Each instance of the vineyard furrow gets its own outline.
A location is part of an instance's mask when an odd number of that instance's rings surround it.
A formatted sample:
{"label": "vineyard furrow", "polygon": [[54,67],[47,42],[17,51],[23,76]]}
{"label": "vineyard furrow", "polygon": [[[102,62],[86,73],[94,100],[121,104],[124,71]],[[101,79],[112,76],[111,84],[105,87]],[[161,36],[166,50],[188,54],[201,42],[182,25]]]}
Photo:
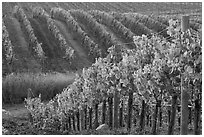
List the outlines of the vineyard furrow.
{"label": "vineyard furrow", "polygon": [[139,22],[142,23],[147,27],[157,33],[160,33],[161,31],[161,35],[164,37],[168,37],[167,30],[164,30],[168,27],[167,26],[149,17],[149,16],[137,13],[126,13],[128,14],[123,14],[128,17],[129,16],[131,18],[133,18]]}
{"label": "vineyard furrow", "polygon": [[89,51],[88,55],[93,55],[91,56],[97,57],[101,56],[101,49],[99,49],[98,43],[97,45],[91,38],[90,38],[86,32],[84,32],[80,26],[68,11],[58,8],[53,8],[51,11],[52,17],[60,20],[63,20],[72,31],[73,32],[77,34],[80,38],[81,43],[82,47],[84,47],[88,48],[88,52]]}
{"label": "vineyard furrow", "polygon": [[61,49],[64,50],[64,57],[62,58],[68,59],[66,60],[71,61],[74,57],[74,52],[73,48],[69,46],[63,36],[60,32],[58,28],[58,26],[57,28],[54,22],[51,18],[49,14],[40,7],[37,7],[33,9],[33,11],[34,15],[32,16],[39,18],[37,17],[44,18],[47,22],[48,28],[50,31],[55,37],[58,41]]}
{"label": "vineyard furrow", "polygon": [[13,46],[9,37],[9,34],[6,27],[4,23],[4,20],[2,20],[2,61],[4,62],[6,59],[7,64],[10,64],[12,61],[14,57],[14,55]]}
{"label": "vineyard furrow", "polygon": [[37,39],[32,26],[31,25],[29,20],[28,20],[26,15],[21,7],[15,6],[15,16],[18,20],[21,24],[22,22],[22,27],[25,29],[28,36],[28,37],[30,44],[28,45],[31,45],[31,53],[33,53],[35,57],[35,54],[37,54],[36,57],[38,57],[40,60],[45,58],[44,53],[44,52],[41,45],[43,44],[41,43],[39,43],[38,40],[39,39]]}
{"label": "vineyard furrow", "polygon": [[[77,22],[80,27],[84,33],[85,32],[87,35],[86,36],[90,38],[93,42],[97,44],[97,46],[100,50],[100,56],[103,56],[103,53],[107,52],[106,51],[104,47],[105,46],[101,44],[103,43],[99,43],[101,42],[97,40],[99,39],[94,35],[92,31],[89,27],[90,26],[88,26],[82,22],[78,22],[80,21]],[[82,43],[80,44],[83,44],[83,40]],[[88,52],[88,47],[87,50]]]}
{"label": "vineyard furrow", "polygon": [[65,24],[64,23],[57,20],[55,20],[56,25],[59,29],[61,33],[62,33],[66,40],[69,44],[70,45],[71,45],[73,49],[78,53],[75,54],[78,54],[82,59],[86,59],[87,57],[86,53],[85,53],[78,43],[74,41],[71,35],[67,30],[68,30]]}
{"label": "vineyard furrow", "polygon": [[31,18],[29,19],[31,23],[31,25],[35,28],[34,30],[37,35],[37,37],[39,41],[39,42],[43,43],[43,44],[45,51],[45,55],[50,58],[58,58],[60,55],[60,51],[58,47],[57,46],[57,42],[54,40],[50,41],[49,39],[54,39],[54,37],[50,34],[48,29],[47,26],[46,21],[41,20],[36,18]]}
{"label": "vineyard furrow", "polygon": [[[59,70],[63,70],[65,67],[68,68],[70,67],[70,65],[67,61],[62,58],[63,55],[61,54],[62,52],[58,45],[57,45],[58,43],[52,34],[49,32],[46,21],[40,20],[42,19],[35,18],[31,18],[29,19],[32,25],[35,29],[34,30],[37,35],[38,40],[43,43],[43,44],[45,51],[45,55],[49,58],[46,58],[45,65],[48,70],[51,68],[56,68],[56,63],[57,65],[57,69]],[[51,39],[53,40],[50,40]]]}
{"label": "vineyard furrow", "polygon": [[25,35],[22,31],[21,26],[17,19],[15,18],[7,18],[5,21],[5,25],[9,26],[7,28],[7,29],[9,33],[10,39],[13,45],[13,50],[16,56],[15,56],[17,60],[14,63],[14,67],[15,65],[19,66],[19,67],[15,69],[18,71],[26,69],[39,69],[40,67],[40,66],[36,60],[32,57],[30,52],[28,48],[29,43],[25,40]]}
{"label": "vineyard furrow", "polygon": [[127,16],[126,16],[121,13],[111,12],[113,13],[111,13],[114,18],[119,21],[125,26],[131,30],[131,31],[137,35],[141,36],[142,34],[149,35],[154,32],[148,28],[144,25],[136,20],[135,18],[131,18]]}
{"label": "vineyard furrow", "polygon": [[112,38],[110,33],[106,31],[104,27],[100,24],[89,14],[83,11],[79,10],[71,10],[70,12],[73,16],[73,17],[78,19],[76,20],[82,23],[87,27],[89,28],[89,31],[91,31],[92,35],[99,41],[100,45],[105,46],[103,47],[107,53],[107,49],[113,45],[120,45],[116,40]]}
{"label": "vineyard furrow", "polygon": [[[109,14],[105,12],[99,11],[90,11],[89,13],[93,15],[96,20],[100,23],[104,24],[113,30],[115,33],[120,35],[122,39],[123,38],[127,44],[128,43],[129,43],[133,41],[133,36],[135,36],[135,34],[131,32],[131,30],[127,28],[120,22],[115,19],[114,18],[114,17]],[[129,44],[132,45],[133,47],[133,44]]]}

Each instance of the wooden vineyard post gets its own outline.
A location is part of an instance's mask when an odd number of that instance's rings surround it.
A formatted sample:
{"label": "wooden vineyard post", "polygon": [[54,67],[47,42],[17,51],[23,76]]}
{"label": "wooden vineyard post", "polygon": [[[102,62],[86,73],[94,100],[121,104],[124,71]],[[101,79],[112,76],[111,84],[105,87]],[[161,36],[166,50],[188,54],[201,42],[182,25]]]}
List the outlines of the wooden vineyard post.
{"label": "wooden vineyard post", "polygon": [[99,125],[98,118],[98,103],[96,103],[94,108],[95,110],[95,117],[94,126],[95,130]]}
{"label": "wooden vineyard post", "polygon": [[84,124],[84,128],[86,131],[87,127],[87,106],[85,104],[84,113],[84,118],[85,116]]}
{"label": "wooden vineyard post", "polygon": [[131,130],[132,118],[132,111],[133,107],[132,109],[133,105],[133,91],[131,91],[133,90],[129,91],[129,95],[128,104],[128,116],[127,125],[127,129],[130,133]]}
{"label": "wooden vineyard post", "polygon": [[75,116],[73,111],[72,118],[72,120],[73,124],[72,122],[73,126],[73,130],[76,131],[75,122]]}
{"label": "wooden vineyard post", "polygon": [[170,108],[168,106],[168,124],[170,124],[171,114]]}
{"label": "wooden vineyard post", "polygon": [[118,125],[119,121],[118,116],[119,116],[118,112],[120,112],[118,110],[119,106],[119,102],[120,98],[119,100],[119,95],[118,91],[115,91],[114,96],[114,113],[113,118],[114,116],[114,128],[117,129],[119,124]]}
{"label": "wooden vineyard post", "polygon": [[192,120],[191,121],[192,114],[191,107],[193,106],[188,106],[189,114],[189,123],[191,126]]}
{"label": "wooden vineyard post", "polygon": [[[188,133],[188,120],[189,122],[188,118],[189,114],[188,109],[188,100],[189,96],[187,90],[184,90],[183,87],[183,76],[181,73],[181,133],[179,134],[183,135],[187,135]],[[184,32],[189,29],[189,16],[182,16],[181,21],[181,28],[182,32]]]}
{"label": "wooden vineyard post", "polygon": [[92,108],[90,106],[89,111],[89,129],[92,129]]}
{"label": "wooden vineyard post", "polygon": [[[189,115],[188,108],[188,99],[189,97],[187,91],[184,91],[182,87],[180,88],[182,88],[181,93],[181,135],[187,135],[188,133],[188,124],[189,118],[188,120]],[[181,80],[181,83],[183,83],[182,81],[184,80]]]}
{"label": "wooden vineyard post", "polygon": [[80,114],[78,109],[76,113],[77,123],[77,130],[80,131]]}
{"label": "wooden vineyard post", "polygon": [[64,128],[64,130],[68,131],[68,117],[66,115],[65,119]]}
{"label": "wooden vineyard post", "polygon": [[144,128],[144,126],[145,120],[144,122],[145,118],[145,105],[146,105],[144,100],[142,100],[142,107],[140,115],[140,130],[141,132]]}
{"label": "wooden vineyard post", "polygon": [[146,126],[149,126],[149,120],[150,118],[148,113],[146,116]]}
{"label": "wooden vineyard post", "polygon": [[119,112],[119,127],[123,127],[123,100],[121,100],[121,102]]}
{"label": "wooden vineyard post", "polygon": [[180,110],[181,112],[180,108],[181,109],[179,105],[177,111],[178,109],[178,125],[180,128],[181,124],[181,119],[180,112],[181,114]]}
{"label": "wooden vineyard post", "polygon": [[200,114],[200,108],[199,99],[196,99],[195,102],[194,115],[194,133],[195,135],[199,135],[199,128]]}
{"label": "wooden vineyard post", "polygon": [[109,112],[109,126],[111,129],[113,125],[112,120],[113,122],[113,98],[111,97],[108,98]]}
{"label": "wooden vineyard post", "polygon": [[153,116],[153,121],[152,134],[155,135],[156,135],[157,119],[158,111],[158,109],[161,105],[161,100],[157,100],[155,108],[154,115],[153,114],[154,118]]}
{"label": "wooden vineyard post", "polygon": [[152,125],[152,115],[150,113],[149,118],[149,127],[153,126]]}
{"label": "wooden vineyard post", "polygon": [[133,116],[133,121],[134,127],[136,127],[137,121],[136,117]]}
{"label": "wooden vineyard post", "polygon": [[102,109],[102,124],[105,124],[106,118],[106,99],[103,100]]}
{"label": "wooden vineyard post", "polygon": [[71,116],[69,114],[68,119],[68,125],[70,132],[72,129]]}
{"label": "wooden vineyard post", "polygon": [[70,131],[69,118],[69,114],[67,114],[66,117],[66,130],[69,131]]}
{"label": "wooden vineyard post", "polygon": [[149,121],[150,117],[149,110],[149,105],[146,104],[146,126],[149,126]]}
{"label": "wooden vineyard post", "polygon": [[159,110],[159,126],[162,127],[162,107],[160,105]]}
{"label": "wooden vineyard post", "polygon": [[84,128],[84,114],[83,110],[84,109],[80,110],[80,118],[81,116],[80,120],[81,122],[80,121],[81,125],[81,129],[83,132]]}
{"label": "wooden vineyard post", "polygon": [[168,135],[173,135],[174,128],[175,122],[176,113],[177,105],[177,96],[175,93],[172,97],[172,103],[171,110],[171,114],[170,121],[168,129]]}

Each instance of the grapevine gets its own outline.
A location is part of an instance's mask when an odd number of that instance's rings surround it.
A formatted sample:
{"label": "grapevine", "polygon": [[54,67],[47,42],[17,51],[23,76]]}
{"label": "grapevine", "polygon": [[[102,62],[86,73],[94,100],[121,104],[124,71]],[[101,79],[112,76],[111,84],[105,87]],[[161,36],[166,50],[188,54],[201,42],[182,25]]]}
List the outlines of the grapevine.
{"label": "grapevine", "polygon": [[28,20],[26,15],[21,7],[17,6],[15,6],[15,15],[18,20],[23,23],[24,26],[27,32],[29,37],[29,41],[32,43],[34,52],[36,52],[37,56],[41,59],[44,59],[45,58],[45,54],[42,48],[42,43],[39,43],[34,33],[34,31],[31,25],[29,20]]}
{"label": "grapevine", "polygon": [[[77,20],[86,25],[94,36],[101,44],[101,45],[105,47],[106,50],[110,47],[114,45],[120,45],[118,41],[114,38],[112,36],[103,26],[94,19],[92,15],[88,14],[88,13],[81,10],[71,10],[70,13],[74,16],[72,17],[77,18]],[[107,53],[107,51],[104,52]]]}
{"label": "grapevine", "polygon": [[[62,131],[63,127],[66,118],[84,107],[84,106],[88,106],[91,108],[103,102],[104,98],[115,97],[123,102],[128,109],[128,122],[127,126],[128,130],[131,128],[132,110],[133,104],[143,108],[145,103],[150,108],[154,108],[154,115],[153,114],[154,122],[152,128],[152,134],[156,134],[156,126],[158,107],[169,103],[172,98],[172,104],[176,104],[177,97],[181,94],[180,86],[181,84],[181,75],[183,79],[183,89],[189,92],[191,87],[193,86],[193,100],[197,99],[197,95],[201,93],[202,73],[201,68],[202,60],[201,58],[202,54],[201,47],[202,43],[200,34],[192,29],[182,32],[177,21],[172,21],[171,19],[168,29],[168,34],[174,39],[170,42],[160,35],[153,35],[149,38],[145,35],[133,37],[135,46],[135,49],[126,49],[119,46],[113,46],[109,48],[107,57],[103,58],[98,58],[92,66],[86,69],[83,69],[82,74],[78,75],[75,80],[74,83],[69,86],[60,94],[55,97],[56,105],[51,104],[52,100],[48,103],[46,109],[55,108],[58,115],[55,115],[48,119],[44,117],[37,120],[39,124],[45,119],[49,121],[53,119],[59,119],[58,125]],[[26,105],[32,113],[34,110],[29,107],[33,104],[38,105],[38,104],[31,100],[32,101]],[[45,112],[41,110],[40,113],[43,117]],[[171,110],[175,112],[174,105]],[[114,117],[114,125],[117,123]],[[118,104],[114,102],[114,107]],[[48,112],[49,115],[57,114],[56,113],[51,114]],[[39,115],[38,111],[36,115]]]}
{"label": "grapevine", "polygon": [[112,12],[111,15],[116,19],[119,21],[128,28],[132,30],[131,31],[135,33],[136,35],[140,35],[141,36],[142,34],[149,35],[154,32],[148,28],[144,25],[133,18],[131,18],[127,16],[123,15],[125,14],[114,12]]}
{"label": "grapevine", "polygon": [[109,14],[105,12],[94,10],[96,11],[90,11],[91,14],[96,18],[98,22],[102,23],[112,28],[114,28],[114,30],[120,34],[128,41],[133,41],[133,39],[132,39],[135,34],[130,31],[132,30],[130,30],[123,25],[123,24],[118,21],[114,19],[114,17]]}
{"label": "grapevine", "polygon": [[168,36],[166,32],[168,31],[164,31],[167,27],[167,26],[151,18],[146,15],[144,15],[137,13],[133,13],[129,14],[123,14],[128,17],[128,16],[134,18],[137,22],[141,22],[142,23],[147,27],[155,32],[159,33],[160,31],[163,37],[167,37]]}
{"label": "grapevine", "polygon": [[4,21],[2,21],[2,45],[4,49],[5,53],[5,56],[8,64],[11,64],[15,56],[13,49],[14,48],[9,38],[9,34],[4,23]]}
{"label": "grapevine", "polygon": [[73,29],[71,30],[75,32],[81,37],[82,41],[82,43],[89,48],[89,55],[91,54],[97,56],[95,57],[101,56],[102,52],[101,54],[101,49],[99,49],[99,45],[97,44],[92,40],[91,39],[87,34],[88,33],[84,32],[77,22],[75,20],[68,11],[65,10],[60,8],[52,8],[51,11],[51,17],[54,18],[58,18],[64,20],[67,24],[67,25],[72,27],[69,27]]}
{"label": "grapevine", "polygon": [[46,19],[49,31],[53,34],[58,41],[60,45],[60,46],[64,51],[65,49],[65,57],[63,57],[69,60],[73,59],[74,57],[74,53],[75,53],[73,48],[68,45],[63,35],[61,34],[59,29],[55,24],[54,20],[52,20],[49,14],[45,11],[44,10],[43,8],[39,7],[35,7],[33,10],[33,16],[36,17],[40,17]]}

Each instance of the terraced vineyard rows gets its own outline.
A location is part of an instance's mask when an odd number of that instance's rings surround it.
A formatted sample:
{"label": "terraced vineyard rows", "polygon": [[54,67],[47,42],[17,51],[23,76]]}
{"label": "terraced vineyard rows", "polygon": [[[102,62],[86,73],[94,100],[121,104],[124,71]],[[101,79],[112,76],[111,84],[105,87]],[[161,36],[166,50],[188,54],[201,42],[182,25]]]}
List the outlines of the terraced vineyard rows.
{"label": "terraced vineyard rows", "polygon": [[[23,103],[29,112],[21,112],[22,108],[14,112],[19,113],[15,119],[7,114],[2,117],[3,134],[155,134],[201,134],[202,124],[202,56],[202,3],[176,3],[172,3],[118,2],[74,2],[62,3],[58,2],[14,3],[4,3],[2,9],[2,60],[3,72],[2,93],[3,105],[6,104],[2,112],[7,112],[6,105],[12,103]],[[17,118],[25,118],[23,121]],[[187,14],[190,16],[182,16]],[[100,128],[108,128],[104,130]]]}
{"label": "terraced vineyard rows", "polygon": [[[148,14],[136,13],[137,7],[147,7],[150,9],[153,7],[148,7],[148,4],[140,3],[141,4],[133,3],[94,3],[80,2],[78,3],[73,2],[69,3],[15,3],[10,5],[4,3],[3,17],[5,20],[9,20],[16,17],[20,25],[24,38],[25,42],[29,52],[25,54],[19,55],[20,53],[16,47],[20,44],[13,35],[10,35],[11,43],[14,47],[14,54],[24,59],[27,64],[23,66],[29,66],[27,55],[34,59],[39,60],[36,57],[44,58],[43,62],[36,61],[37,64],[35,68],[45,71],[49,71],[56,70],[54,71],[77,70],[90,65],[98,57],[105,57],[107,54],[107,49],[113,45],[120,45],[127,48],[134,48],[133,40],[133,36],[145,34],[149,36],[153,33],[158,33],[164,37],[168,37],[166,27],[167,29],[169,18],[175,18],[172,13],[168,16],[163,16],[162,11],[158,14],[150,14],[146,12]],[[191,23],[191,27],[196,30],[200,28],[202,24],[200,17],[199,11],[195,11],[192,13],[193,17]],[[164,4],[162,5],[172,9],[174,7],[179,6],[174,3],[170,4]],[[16,11],[11,12],[6,10],[11,10],[17,4]],[[6,21],[5,26],[10,30],[10,26],[8,21]],[[13,63],[17,65],[23,60],[21,59]],[[12,70],[17,72],[20,67],[16,67]],[[32,71],[32,67],[27,67],[28,71]],[[195,3],[191,7],[200,5]],[[185,3],[181,3],[185,8]],[[191,12],[193,9],[189,9]],[[68,29],[65,31],[62,29]],[[11,31],[7,32],[11,34]],[[25,53],[25,50],[21,51]]]}

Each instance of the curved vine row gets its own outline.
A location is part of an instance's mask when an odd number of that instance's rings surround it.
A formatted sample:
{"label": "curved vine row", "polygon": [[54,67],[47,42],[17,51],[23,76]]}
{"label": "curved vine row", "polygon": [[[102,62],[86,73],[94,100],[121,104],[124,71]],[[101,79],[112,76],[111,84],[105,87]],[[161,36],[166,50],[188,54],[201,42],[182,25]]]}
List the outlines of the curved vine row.
{"label": "curved vine row", "polygon": [[149,35],[154,32],[141,23],[137,21],[133,18],[128,17],[124,15],[122,13],[114,12],[113,12],[111,13],[114,18],[119,21],[133,32],[137,35],[140,35],[140,37],[143,33],[145,35]]}
{"label": "curved vine row", "polygon": [[105,53],[107,53],[107,49],[113,45],[120,45],[118,41],[113,38],[110,33],[106,31],[107,30],[92,17],[94,16],[92,16],[86,12],[81,10],[71,10],[70,12],[73,16],[73,17],[77,18],[78,22],[79,21],[89,28],[89,30],[97,40],[98,41],[105,47]]}
{"label": "curved vine row", "polygon": [[[2,45],[3,49],[1,50],[3,50],[3,54],[4,54],[3,57],[5,56],[5,58],[8,64],[12,63],[13,60],[15,55],[13,50],[13,46],[10,39],[9,38],[9,34],[4,23],[4,21],[2,21]],[[4,53],[5,52],[5,54]]]}
{"label": "curved vine row", "polygon": [[150,29],[156,32],[161,32],[161,33],[163,37],[167,37],[168,35],[167,36],[167,31],[163,31],[167,28],[167,26],[151,18],[146,15],[144,15],[137,13],[126,13],[123,15],[128,16],[129,16],[137,20],[137,21],[142,23]]}
{"label": "curved vine row", "polygon": [[109,26],[109,27],[114,29],[114,31],[115,31],[121,35],[127,42],[133,41],[133,36],[135,36],[135,34],[131,32],[131,30],[127,28],[120,22],[115,19],[114,18],[114,17],[109,14],[108,13],[96,10],[88,12],[91,13],[97,21],[106,25]]}
{"label": "curved vine row", "polygon": [[45,11],[44,10],[44,9],[40,7],[36,7],[34,8],[33,9],[33,17],[38,17],[36,18],[40,17],[46,19],[49,31],[53,34],[58,41],[60,46],[62,49],[63,50],[65,51],[65,55],[64,59],[65,58],[68,60],[72,60],[74,58],[75,52],[73,48],[67,44],[67,43],[64,37],[60,32],[59,28],[55,25],[55,23],[51,18],[49,14]]}
{"label": "curved vine row", "polygon": [[25,28],[29,38],[29,41],[32,43],[34,52],[38,55],[36,56],[40,58],[40,59],[44,59],[45,58],[45,54],[42,48],[42,43],[39,43],[34,33],[34,31],[31,25],[29,20],[28,20],[26,15],[21,7],[17,6],[15,6],[15,17],[21,22],[22,22]]}
{"label": "curved vine row", "polygon": [[57,18],[65,21],[69,27],[73,30],[72,31],[76,33],[81,37],[82,43],[83,44],[87,47],[88,47],[89,51],[89,55],[93,55],[97,57],[101,56],[101,53],[102,55],[100,48],[99,50],[99,45],[94,42],[88,35],[86,32],[84,32],[80,26],[75,20],[69,12],[63,9],[59,8],[52,8],[51,11],[51,17],[53,18]]}

